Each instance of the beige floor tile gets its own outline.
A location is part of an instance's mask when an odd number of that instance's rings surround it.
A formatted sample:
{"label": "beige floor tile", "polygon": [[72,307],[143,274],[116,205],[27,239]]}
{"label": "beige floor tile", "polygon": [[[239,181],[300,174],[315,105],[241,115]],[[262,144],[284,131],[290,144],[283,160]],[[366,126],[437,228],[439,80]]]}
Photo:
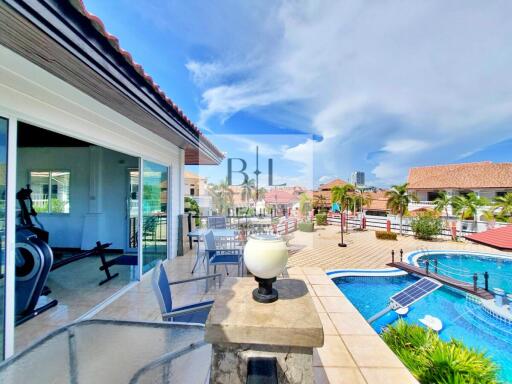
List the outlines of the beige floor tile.
{"label": "beige floor tile", "polygon": [[326,313],[319,313],[319,316],[323,326],[324,335],[338,335],[336,328],[329,317],[330,316]]}
{"label": "beige floor tile", "polygon": [[320,367],[320,366],[327,367],[357,367],[344,344],[339,336],[324,336],[324,346],[314,350],[313,357],[313,366]]}
{"label": "beige floor tile", "polygon": [[327,313],[359,313],[355,307],[344,297],[340,296],[341,297],[319,297],[320,300]]}
{"label": "beige floor tile", "polygon": [[381,338],[376,334],[371,336],[363,335],[349,335],[343,336],[343,341],[359,367],[375,367],[398,368],[404,367],[400,361],[387,346]]}
{"label": "beige floor tile", "polygon": [[304,275],[304,273],[300,267],[290,267],[286,269],[286,273],[290,276],[295,275]]}
{"label": "beige floor tile", "polygon": [[368,384],[418,384],[418,382],[409,371],[405,368],[362,368],[361,371]]}
{"label": "beige floor tile", "polygon": [[331,285],[333,284],[332,281],[327,275],[323,274],[324,275],[308,275],[307,278],[310,284],[325,285]]}
{"label": "beige floor tile", "polygon": [[325,270],[319,267],[302,267],[302,269],[303,273],[307,276],[312,275],[325,275]]}
{"label": "beige floor tile", "polygon": [[312,296],[312,299],[316,309],[318,313],[325,313],[326,311],[321,302],[319,298],[315,296]]}
{"label": "beige floor tile", "polygon": [[[360,372],[357,368],[348,368],[326,367],[313,367],[314,379],[314,384],[362,384],[366,383],[366,382]],[[396,384],[400,384],[397,381]]]}
{"label": "beige floor tile", "polygon": [[341,291],[335,286],[333,285],[320,285],[312,284],[313,288],[315,291],[317,296],[320,297],[341,297],[342,295]]}
{"label": "beige floor tile", "polygon": [[361,315],[357,313],[330,313],[329,315],[332,322],[340,335],[373,335],[376,333],[373,329]]}

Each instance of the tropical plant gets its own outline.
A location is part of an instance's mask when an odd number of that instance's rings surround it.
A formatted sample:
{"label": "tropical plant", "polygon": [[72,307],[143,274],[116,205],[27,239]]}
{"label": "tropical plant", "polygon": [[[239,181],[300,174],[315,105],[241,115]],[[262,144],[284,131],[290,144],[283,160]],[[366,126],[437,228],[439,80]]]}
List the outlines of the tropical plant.
{"label": "tropical plant", "polygon": [[208,192],[212,198],[213,205],[216,209],[217,213],[222,215],[227,214],[229,210],[233,205],[233,192],[229,186],[227,179],[217,184],[210,184],[208,187]]}
{"label": "tropical plant", "polygon": [[448,194],[446,191],[440,191],[437,197],[433,201],[435,209],[438,212],[444,212],[444,214],[446,218],[446,223],[448,227],[448,208],[451,206],[452,202],[452,198]]}
{"label": "tropical plant", "polygon": [[498,210],[497,218],[501,221],[509,221],[512,217],[512,192],[508,192],[503,196],[498,196],[494,198],[494,202],[493,207],[495,211]]}
{"label": "tropical plant", "polygon": [[[334,186],[331,191],[331,203],[337,203],[340,207],[340,213],[348,210],[350,204],[349,197],[350,193],[354,191],[355,187],[351,184],[346,184],[342,186]],[[346,220],[346,226],[347,226],[346,230],[348,233],[348,220]]]}
{"label": "tropical plant", "polygon": [[309,222],[309,213],[311,210],[311,200],[309,196],[305,193],[301,193],[299,197],[299,210],[301,213],[304,222]]}
{"label": "tropical plant", "polygon": [[257,189],[257,200],[263,200],[265,197],[267,190],[265,188],[261,187]]}
{"label": "tropical plant", "polygon": [[429,240],[438,235],[442,233],[442,220],[439,218],[438,213],[430,212],[423,212],[416,217],[412,219],[411,223],[411,227],[416,237],[420,239]]}
{"label": "tropical plant", "polygon": [[321,212],[326,210],[326,206],[327,200],[325,196],[320,193],[321,194],[318,194],[314,195],[313,206],[316,209]]}
{"label": "tropical plant", "polygon": [[460,229],[460,236],[462,236],[462,221],[465,219],[473,219],[476,223],[478,210],[480,207],[490,204],[486,198],[478,196],[475,192],[470,192],[469,194],[463,195],[454,196],[452,199],[452,204],[455,214],[460,215],[461,224]]}
{"label": "tropical plant", "polygon": [[418,200],[417,196],[408,192],[408,183],[403,183],[405,184],[393,185],[389,191],[386,192],[387,199],[387,206],[393,214],[398,214],[400,219],[400,223],[399,230],[401,236],[403,232],[402,226],[403,217],[407,212],[409,203],[413,202]]}
{"label": "tropical plant", "polygon": [[484,353],[472,348],[468,348],[461,342],[453,339],[447,342],[440,339],[436,333],[421,326],[409,324],[400,319],[395,325],[387,327],[382,336],[386,343],[420,382],[427,384],[437,383],[444,384],[498,384],[498,367]]}
{"label": "tropical plant", "polygon": [[192,198],[187,196],[184,200],[185,212],[189,212],[196,216],[194,221],[196,226],[199,226],[201,222],[201,218],[199,217],[200,213],[200,209],[198,204],[197,201]]}
{"label": "tropical plant", "polygon": [[246,201],[247,205],[249,205],[249,200],[251,200],[255,194],[256,187],[254,179],[246,179],[242,185],[241,186],[241,198]]}

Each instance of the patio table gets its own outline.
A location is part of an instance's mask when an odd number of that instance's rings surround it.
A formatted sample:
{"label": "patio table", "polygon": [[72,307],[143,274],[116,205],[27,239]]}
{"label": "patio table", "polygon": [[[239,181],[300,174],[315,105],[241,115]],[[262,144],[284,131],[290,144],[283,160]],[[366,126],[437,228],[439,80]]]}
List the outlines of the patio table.
{"label": "patio table", "polygon": [[189,239],[196,239],[197,244],[196,253],[196,260],[193,268],[191,273],[194,273],[196,267],[200,259],[199,244],[203,239],[205,234],[211,230],[215,237],[232,238],[234,239],[238,234],[239,232],[238,230],[230,229],[215,229],[199,228],[201,229],[196,229],[188,233]]}

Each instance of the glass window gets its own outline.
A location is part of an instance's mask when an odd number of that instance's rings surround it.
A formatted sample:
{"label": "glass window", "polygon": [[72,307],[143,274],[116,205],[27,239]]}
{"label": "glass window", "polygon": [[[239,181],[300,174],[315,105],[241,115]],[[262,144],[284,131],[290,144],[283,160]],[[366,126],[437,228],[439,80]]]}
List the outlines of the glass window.
{"label": "glass window", "polygon": [[142,233],[143,273],[149,270],[155,265],[157,260],[165,260],[167,257],[167,248],[168,244],[167,237],[167,211],[168,167],[147,161],[144,161],[143,172],[143,224]]}
{"label": "glass window", "polygon": [[0,118],[0,360],[3,360],[4,356],[4,342],[5,322],[5,283],[6,279],[5,272],[5,247],[6,227],[5,223],[6,213],[6,191],[7,151],[7,134],[8,122],[5,118]]}
{"label": "glass window", "polygon": [[29,183],[32,190],[32,197],[34,209],[39,213],[70,213],[70,195],[69,191],[70,181],[70,171],[30,171],[30,181]]}

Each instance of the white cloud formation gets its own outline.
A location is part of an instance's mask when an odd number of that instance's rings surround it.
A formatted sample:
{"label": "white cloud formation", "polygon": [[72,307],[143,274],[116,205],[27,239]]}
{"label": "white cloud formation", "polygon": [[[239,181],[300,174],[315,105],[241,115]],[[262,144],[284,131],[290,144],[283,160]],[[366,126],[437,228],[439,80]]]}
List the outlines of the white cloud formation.
{"label": "white cloud formation", "polygon": [[[208,38],[207,44],[217,53],[213,61],[191,60],[187,66],[199,86],[203,86],[201,124],[213,118],[224,120],[241,111],[254,111],[270,120],[282,121],[275,108],[293,102],[290,112],[300,114],[306,122],[302,127],[323,137],[323,141],[315,144],[315,172],[320,175],[333,174],[343,177],[362,164],[374,174],[366,177],[385,184],[403,181],[410,166],[424,163],[456,161],[461,155],[512,137],[508,123],[512,122],[512,50],[510,46],[512,1],[487,2],[478,0],[411,2],[394,1],[374,2],[352,0],[348,1],[281,1],[266,9],[257,8],[258,18],[248,17],[249,12],[242,12],[241,35],[232,34],[227,38]],[[286,156],[301,161],[303,153],[309,142],[287,150]]]}

